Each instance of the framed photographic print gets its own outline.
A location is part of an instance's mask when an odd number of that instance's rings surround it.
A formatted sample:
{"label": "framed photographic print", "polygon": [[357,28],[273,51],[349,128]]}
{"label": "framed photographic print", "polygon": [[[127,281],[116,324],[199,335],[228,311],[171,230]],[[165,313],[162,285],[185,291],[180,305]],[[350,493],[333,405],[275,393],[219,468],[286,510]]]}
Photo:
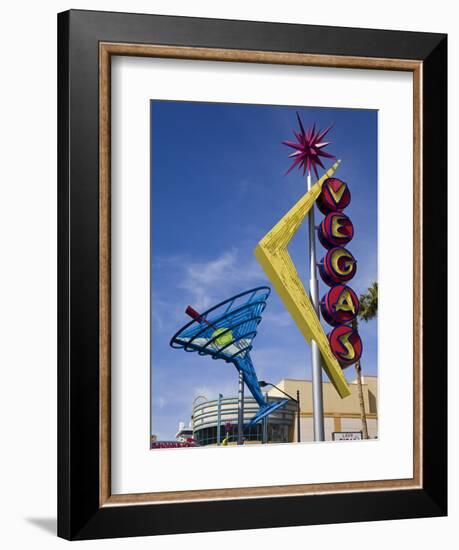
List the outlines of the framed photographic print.
{"label": "framed photographic print", "polygon": [[59,535],[68,540],[435,516],[446,515],[446,35],[71,10],[59,15],[59,350]]}

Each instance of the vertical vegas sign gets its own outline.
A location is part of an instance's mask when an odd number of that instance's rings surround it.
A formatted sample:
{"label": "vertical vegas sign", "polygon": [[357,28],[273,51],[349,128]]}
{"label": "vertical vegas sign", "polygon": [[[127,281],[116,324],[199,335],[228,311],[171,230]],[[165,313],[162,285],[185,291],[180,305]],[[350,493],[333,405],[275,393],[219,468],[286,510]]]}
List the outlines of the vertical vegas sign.
{"label": "vertical vegas sign", "polygon": [[318,228],[318,237],[321,244],[327,251],[319,265],[319,273],[324,283],[330,287],[328,291],[323,297],[320,304],[323,319],[333,328],[328,337],[331,349],[343,369],[359,360],[362,353],[362,341],[357,331],[349,325],[357,318],[359,310],[359,300],[353,289],[346,284],[355,276],[357,268],[356,260],[350,251],[345,247],[352,239],[354,235],[354,228],[351,220],[342,211],[350,204],[351,196],[347,183],[333,177],[325,181],[317,201],[318,208],[325,216]]}

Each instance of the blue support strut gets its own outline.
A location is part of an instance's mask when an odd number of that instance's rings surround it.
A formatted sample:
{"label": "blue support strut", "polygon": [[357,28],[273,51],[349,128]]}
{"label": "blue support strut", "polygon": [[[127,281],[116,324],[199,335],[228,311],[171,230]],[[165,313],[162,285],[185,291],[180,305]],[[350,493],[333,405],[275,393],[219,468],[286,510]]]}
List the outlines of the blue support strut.
{"label": "blue support strut", "polygon": [[234,359],[234,363],[238,371],[242,371],[244,376],[244,380],[248,388],[260,407],[259,411],[257,413],[248,424],[247,427],[251,427],[276,410],[286,405],[289,400],[285,399],[269,404],[261,390],[251,358],[249,354],[245,354],[243,357],[239,356]]}

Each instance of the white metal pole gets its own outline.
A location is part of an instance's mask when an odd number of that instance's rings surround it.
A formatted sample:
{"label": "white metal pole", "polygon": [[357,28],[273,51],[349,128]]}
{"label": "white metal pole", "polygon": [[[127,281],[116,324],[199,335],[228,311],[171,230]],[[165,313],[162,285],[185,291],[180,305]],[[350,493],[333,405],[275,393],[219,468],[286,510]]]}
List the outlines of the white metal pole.
{"label": "white metal pole", "polygon": [[[321,355],[316,342],[312,339],[311,344],[312,374],[313,413],[314,441],[325,441],[324,428],[323,399],[322,382]],[[317,316],[319,317],[319,303],[316,256],[316,243],[314,215],[314,204],[308,214],[309,228],[310,275],[310,299],[316,311]],[[308,192],[312,187],[310,170],[308,171],[307,181]]]}
{"label": "white metal pole", "polygon": [[244,417],[244,375],[242,370],[239,370],[239,377],[238,400],[238,433],[237,444],[242,446],[243,442]]}
{"label": "white metal pole", "polygon": [[221,402],[223,395],[219,393],[218,398],[217,420],[217,445],[220,445],[221,441]]}
{"label": "white metal pole", "polygon": [[[266,444],[267,442],[268,444],[268,418],[269,414],[263,418],[262,423],[262,443]],[[268,394],[267,391],[264,395],[266,402],[268,402]]]}

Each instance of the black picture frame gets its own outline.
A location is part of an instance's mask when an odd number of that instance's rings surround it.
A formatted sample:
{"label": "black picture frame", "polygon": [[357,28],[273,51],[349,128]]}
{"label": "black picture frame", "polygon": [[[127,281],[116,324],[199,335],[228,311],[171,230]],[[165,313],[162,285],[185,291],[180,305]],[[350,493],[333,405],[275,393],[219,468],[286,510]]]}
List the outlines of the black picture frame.
{"label": "black picture frame", "polygon": [[[442,516],[447,514],[447,204],[447,36],[442,34],[346,28],[72,10],[58,14],[58,535],[71,540],[335,523]],[[422,488],[368,491],[328,494],[136,505],[100,506],[100,489],[99,264],[99,48],[100,42],[170,45],[174,46],[303,53],[370,58],[417,60],[422,62],[422,224],[422,332]]]}

